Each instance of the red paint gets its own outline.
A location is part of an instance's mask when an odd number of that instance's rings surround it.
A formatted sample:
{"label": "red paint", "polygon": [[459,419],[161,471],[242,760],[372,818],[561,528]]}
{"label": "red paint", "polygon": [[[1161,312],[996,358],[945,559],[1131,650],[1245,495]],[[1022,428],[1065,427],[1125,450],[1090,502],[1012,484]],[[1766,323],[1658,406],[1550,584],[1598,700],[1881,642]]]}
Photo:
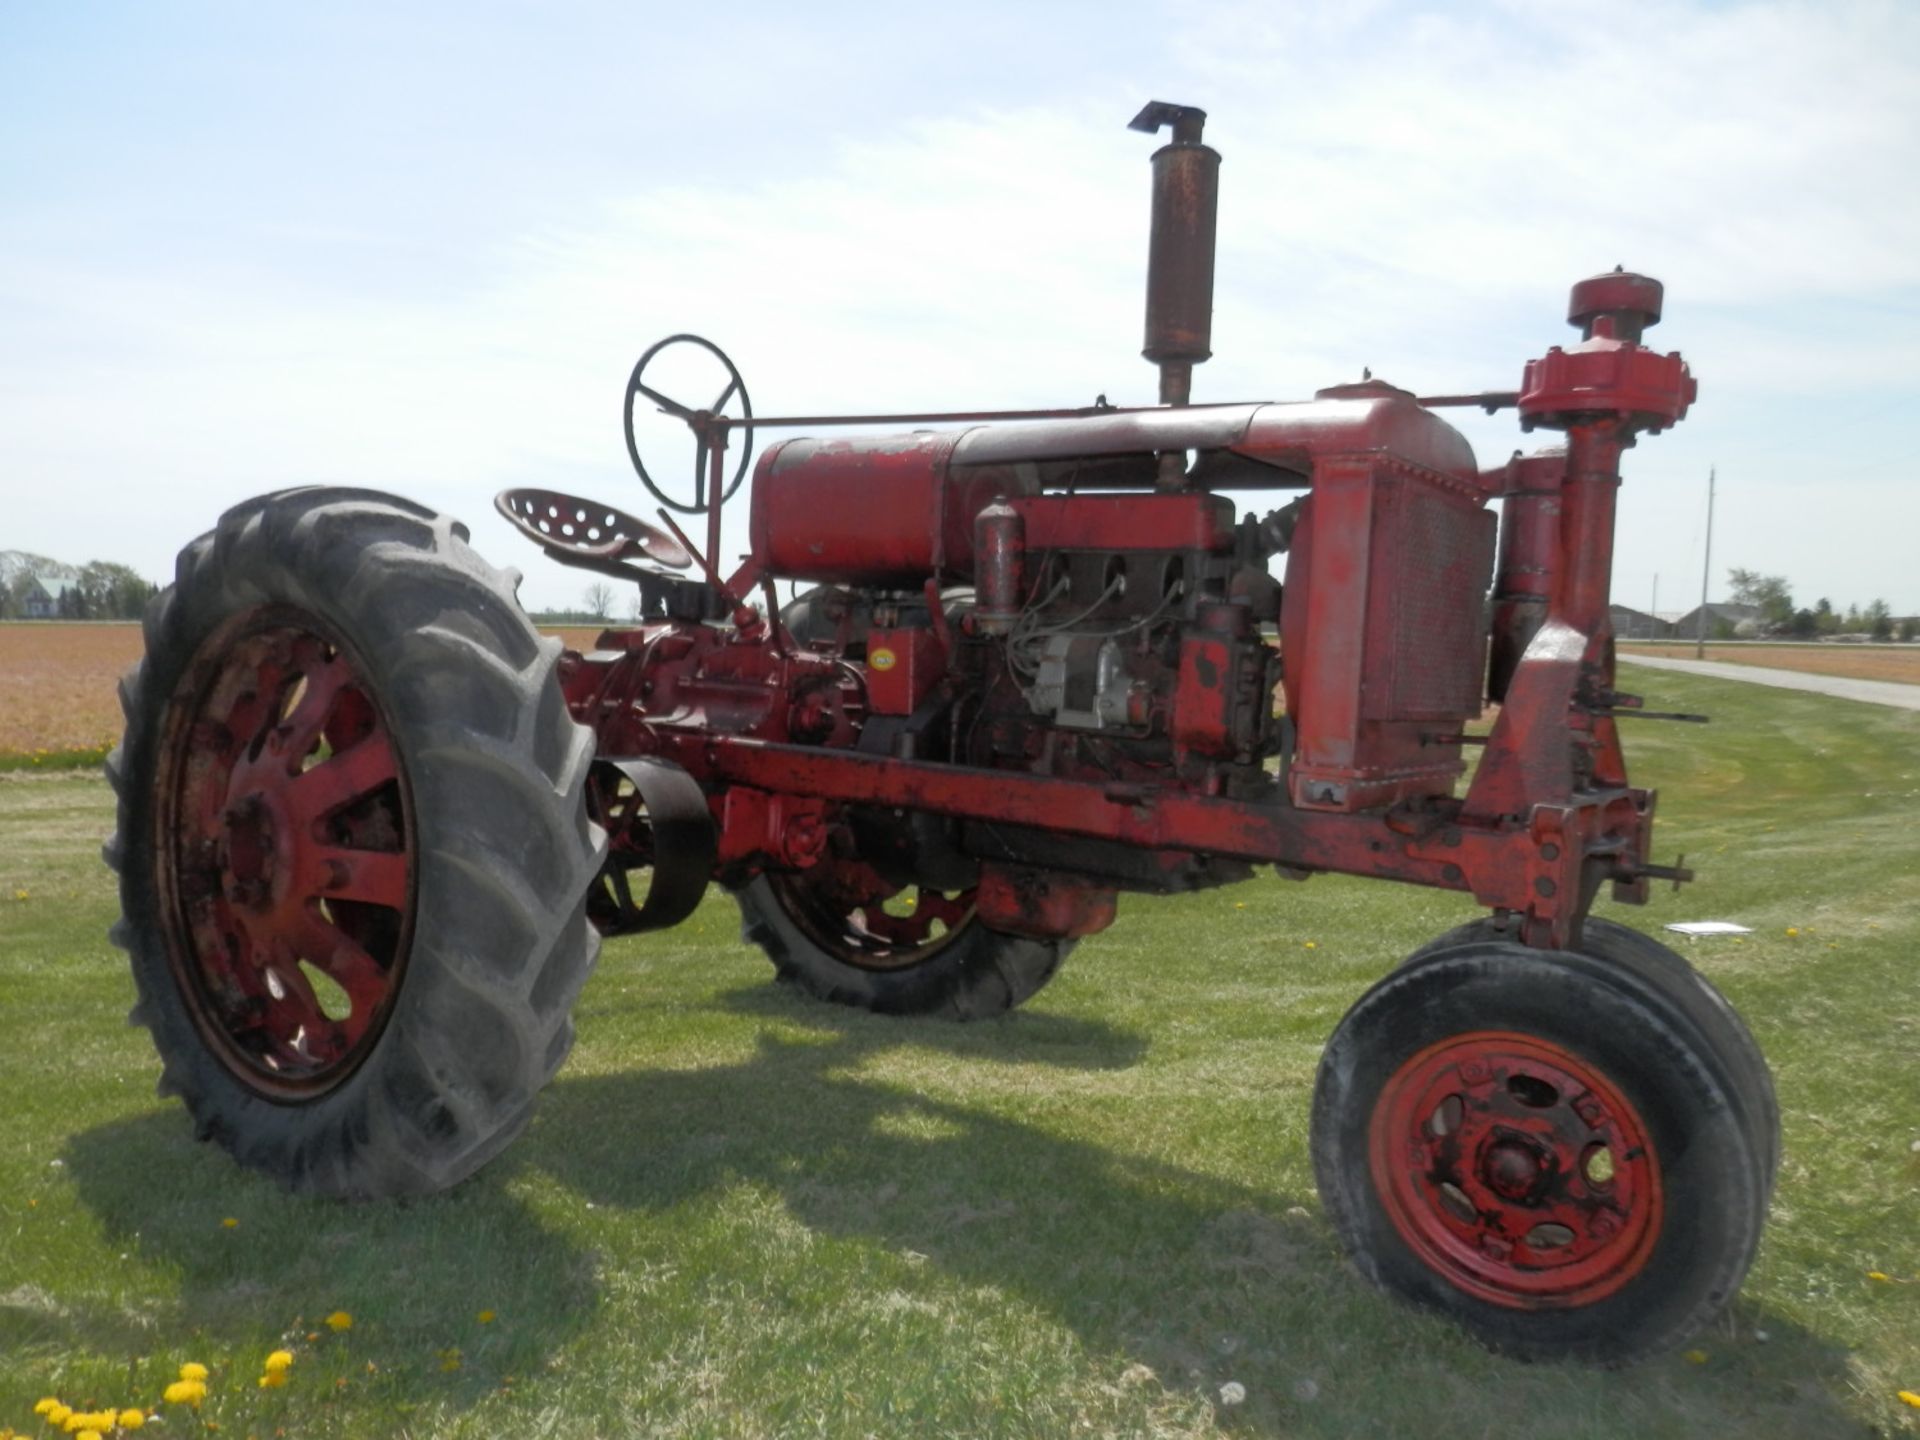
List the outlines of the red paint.
{"label": "red paint", "polygon": [[872,714],[910,716],[946,671],[946,650],[930,626],[915,628],[874,628],[870,634],[867,650],[867,694]]}
{"label": "red paint", "polygon": [[1062,876],[1020,867],[991,865],[983,867],[975,902],[980,921],[992,929],[1041,938],[1078,938],[1106,929],[1117,914],[1115,891]]}
{"label": "red paint", "polygon": [[[165,902],[181,923],[171,926],[174,966],[196,1023],[222,1061],[253,1090],[292,1098],[320,1093],[343,1080],[371,1050],[397,993],[411,926],[413,865],[404,771],[383,717],[355,661],[317,620],[282,607],[242,616],[207,643],[195,674],[196,700],[169,723],[161,779],[169,816],[163,866]],[[339,988],[345,1006],[321,1000],[306,966]]]}
{"label": "red paint", "polygon": [[[1613,879],[1624,899],[1645,895],[1653,800],[1630,786],[1614,720],[1607,598],[1620,459],[1635,433],[1683,414],[1692,377],[1648,363],[1637,339],[1659,308],[1646,282],[1606,276],[1575,294],[1581,360],[1536,362],[1517,404],[1527,425],[1565,429],[1568,448],[1482,472],[1460,435],[1408,393],[1378,380],[1331,388],[1302,403],[1086,413],[936,434],[786,443],[763,455],[754,481],[750,556],[733,589],[768,578],[835,582],[865,593],[876,618],[865,656],[794,653],[746,606],[732,628],[659,621],[601,636],[601,651],[565,662],[568,701],[611,756],[661,755],[705,786],[719,830],[718,863],[729,875],[840,863],[854,848],[852,806],[905,819],[915,811],[1112,842],[1153,853],[1151,864],[1056,879],[1068,891],[1150,886],[1193,856],[1276,863],[1296,872],[1344,872],[1454,889],[1517,915],[1530,944],[1570,945],[1599,880]],[[1234,565],[1252,565],[1226,498],[1198,491],[1155,492],[1156,454],[1207,449],[1238,486],[1307,489],[1287,559],[1279,626],[1291,746],[1279,795],[1264,764],[1269,650],[1225,598]],[[1141,557],[1180,552],[1201,602],[1171,631],[1060,604],[1044,624],[1030,613],[1039,554],[1059,551]],[[1067,724],[1028,708],[1043,639],[1073,635],[1079,686]],[[894,624],[891,610],[970,579],[986,553],[985,600],[952,632]],[[1458,796],[1462,738],[1488,697],[1488,652],[1501,709],[1470,790]],[[1121,651],[1102,719],[1090,718],[1086,670],[1109,635]],[[1027,926],[1086,924],[1058,906],[995,909]],[[940,695],[955,703],[920,732],[897,728]],[[1062,493],[1094,461],[1105,490]],[[1490,498],[1508,497],[1497,565]],[[978,525],[999,496],[1009,533]],[[897,727],[861,742],[873,720]]]}
{"label": "red paint", "polygon": [[1382,1087],[1368,1130],[1369,1165],[1376,1192],[1397,1233],[1428,1268],[1468,1294],[1497,1305],[1523,1309],[1574,1308],[1605,1300],[1641,1273],[1660,1240],[1664,1207],[1660,1163],[1646,1124],[1612,1078],[1574,1052],[1534,1036],[1481,1030],[1452,1037],[1409,1058]]}
{"label": "red paint", "polygon": [[1026,523],[1026,543],[1030,549],[1141,550],[1221,550],[1231,543],[1235,508],[1226,498],[1205,494],[1144,494],[1125,493],[1033,496],[1014,502]]}

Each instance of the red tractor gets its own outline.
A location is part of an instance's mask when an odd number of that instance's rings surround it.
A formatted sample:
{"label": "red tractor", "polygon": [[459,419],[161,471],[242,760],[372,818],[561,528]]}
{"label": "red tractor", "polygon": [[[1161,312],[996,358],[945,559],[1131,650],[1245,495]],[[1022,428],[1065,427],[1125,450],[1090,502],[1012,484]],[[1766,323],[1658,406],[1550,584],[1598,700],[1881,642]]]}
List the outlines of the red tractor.
{"label": "red tractor", "polygon": [[[664,529],[608,505],[539,489],[503,493],[497,508],[555,559],[638,584],[642,618],[577,653],[539,635],[458,522],[384,493],[313,487],[247,501],[189,546],[145,619],[146,656],[122,685],[127,731],[108,768],[119,797],[118,868],[138,1009],[200,1134],[297,1190],[345,1197],[419,1195],[455,1184],[504,1149],[570,1048],[569,1011],[604,937],[675,925],[718,882],[782,977],[825,1002],[965,1020],[1003,1014],[1041,990],[1077,942],[1112,923],[1117,891],[1165,893],[1334,871],[1468,892],[1490,913],[1419,950],[1356,1002],[1328,1042],[1312,1102],[1312,1156],[1328,1217],[1365,1275],[1515,1354],[1618,1363],[1674,1343],[1731,1301],[1754,1254],[1778,1164],[1778,1114],[1767,1069],[1748,1031],[1716,991],[1659,942],[1587,912],[1602,883],[1627,903],[1688,872],[1653,861],[1653,794],[1629,784],[1618,728],[1642,703],[1617,689],[1607,607],[1620,457],[1639,437],[1682,419],[1696,391],[1684,362],[1640,343],[1663,304],[1658,282],[1616,270],[1574,286],[1570,316],[1583,338],[1526,364],[1518,391],[1420,398],[1374,378],[1287,403],[1189,404],[1192,370],[1209,352],[1218,160],[1195,108],[1151,104],[1134,126],[1173,134],[1155,155],[1145,354],[1162,372],[1157,407],[755,420],[737,370],[705,340],[679,335],[643,355],[626,389],[627,444]],[[745,478],[755,430],[883,421],[924,428],[774,444],[754,465],[747,556],[730,575],[719,564],[720,508]],[[1483,470],[1439,408],[1512,409],[1565,444]],[[636,404],[684,419],[700,448],[689,502],[662,493],[633,443]],[[704,346],[728,378],[711,405],[686,406],[648,382],[649,361],[669,345]],[[1223,492],[1285,492],[1272,512],[1240,514]],[[669,513],[705,516],[704,551]],[[810,587],[781,609],[775,579]]]}

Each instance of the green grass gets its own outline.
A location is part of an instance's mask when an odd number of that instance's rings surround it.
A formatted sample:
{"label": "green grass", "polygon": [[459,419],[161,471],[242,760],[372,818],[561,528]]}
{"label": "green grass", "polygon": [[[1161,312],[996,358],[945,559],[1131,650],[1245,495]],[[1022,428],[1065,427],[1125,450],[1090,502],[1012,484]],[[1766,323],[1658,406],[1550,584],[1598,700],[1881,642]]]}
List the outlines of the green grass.
{"label": "green grass", "polygon": [[69,770],[79,769],[99,771],[112,747],[107,745],[74,747],[45,747],[32,750],[0,750],[0,773]]}
{"label": "green grass", "polygon": [[[105,786],[82,773],[0,775],[0,1424],[38,1435],[34,1400],[151,1405],[184,1360],[213,1370],[200,1421],[176,1410],[158,1435],[276,1436],[609,1435],[1492,1435],[1544,1425],[1558,1437],[1920,1435],[1920,1414],[1894,1398],[1920,1377],[1920,715],[1674,674],[1633,676],[1657,708],[1711,711],[1714,726],[1637,725],[1628,737],[1639,778],[1663,787],[1662,858],[1684,849],[1702,881],[1624,919],[1736,918],[1756,928],[1745,941],[1697,942],[1687,952],[1747,1015],[1776,1070],[1785,1117],[1785,1161],[1768,1239],[1731,1319],[1680,1354],[1616,1375],[1506,1362],[1364,1286],[1342,1263],[1313,1193],[1304,1132],[1313,1069],[1325,1035],[1360,991],[1421,941],[1470,914],[1460,897],[1348,880],[1274,881],[1175,900],[1126,899],[1116,928],[1082,946],[1053,985],[1011,1020],[967,1027],[883,1020],[808,1003],[774,984],[718,896],[678,932],[610,944],[579,1009],[580,1043],[526,1137],[477,1180],[428,1203],[352,1207],[292,1199],[192,1139],[182,1109],[151,1097],[157,1065],[144,1036],[122,1026],[131,983],[103,936],[116,905],[96,848],[111,822]],[[286,1341],[299,1356],[284,1390],[257,1390],[260,1359]],[[1246,1386],[1244,1405],[1216,1407],[1226,1381]],[[355,1316],[343,1335],[318,1323],[336,1308]]]}

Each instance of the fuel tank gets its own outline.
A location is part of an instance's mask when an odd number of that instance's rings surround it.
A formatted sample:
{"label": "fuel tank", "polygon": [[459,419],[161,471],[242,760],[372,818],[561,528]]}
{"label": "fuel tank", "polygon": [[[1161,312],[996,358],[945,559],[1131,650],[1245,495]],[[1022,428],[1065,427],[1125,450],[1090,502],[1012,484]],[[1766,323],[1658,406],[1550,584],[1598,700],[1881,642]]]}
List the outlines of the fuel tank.
{"label": "fuel tank", "polygon": [[789,440],[766,451],[755,468],[750,516],[750,542],[761,567],[770,574],[815,582],[918,590],[930,576],[965,580],[972,576],[975,516],[996,499],[1030,495],[1039,489],[1036,467],[1023,464],[952,466],[958,433],[917,432],[873,437]]}

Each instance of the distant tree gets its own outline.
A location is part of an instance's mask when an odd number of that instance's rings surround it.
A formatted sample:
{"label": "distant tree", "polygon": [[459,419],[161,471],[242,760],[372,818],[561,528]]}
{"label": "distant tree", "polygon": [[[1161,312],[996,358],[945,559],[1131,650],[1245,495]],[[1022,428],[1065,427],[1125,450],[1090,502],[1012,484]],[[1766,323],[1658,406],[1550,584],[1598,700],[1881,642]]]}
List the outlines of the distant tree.
{"label": "distant tree", "polygon": [[588,614],[597,620],[604,621],[610,617],[614,605],[615,595],[612,587],[604,582],[595,582],[584,589],[582,596],[583,605]]}
{"label": "distant tree", "polygon": [[1818,632],[1823,635],[1837,633],[1840,621],[1827,597],[1821,597],[1817,601],[1813,611],[1817,624]]}
{"label": "distant tree", "polygon": [[94,561],[83,567],[77,587],[81,593],[90,618],[105,619],[139,619],[157,588],[129,567],[112,562]]}
{"label": "distant tree", "polygon": [[1905,642],[1912,642],[1920,639],[1920,618],[1908,617],[1900,622],[1898,629],[1899,639]]}
{"label": "distant tree", "polygon": [[1728,572],[1732,602],[1758,607],[1769,624],[1784,624],[1791,619],[1794,610],[1789,583],[1785,577],[1764,575],[1756,571],[1734,568]]}
{"label": "distant tree", "polygon": [[1867,629],[1874,640],[1891,640],[1893,633],[1893,627],[1890,608],[1885,600],[1877,598],[1869,604],[1863,616]]}
{"label": "distant tree", "polygon": [[1795,611],[1788,625],[1788,633],[1795,639],[1813,639],[1819,634],[1818,619],[1814,611],[1803,608]]}
{"label": "distant tree", "polygon": [[1858,604],[1850,604],[1838,628],[1840,633],[1858,633],[1865,628]]}

